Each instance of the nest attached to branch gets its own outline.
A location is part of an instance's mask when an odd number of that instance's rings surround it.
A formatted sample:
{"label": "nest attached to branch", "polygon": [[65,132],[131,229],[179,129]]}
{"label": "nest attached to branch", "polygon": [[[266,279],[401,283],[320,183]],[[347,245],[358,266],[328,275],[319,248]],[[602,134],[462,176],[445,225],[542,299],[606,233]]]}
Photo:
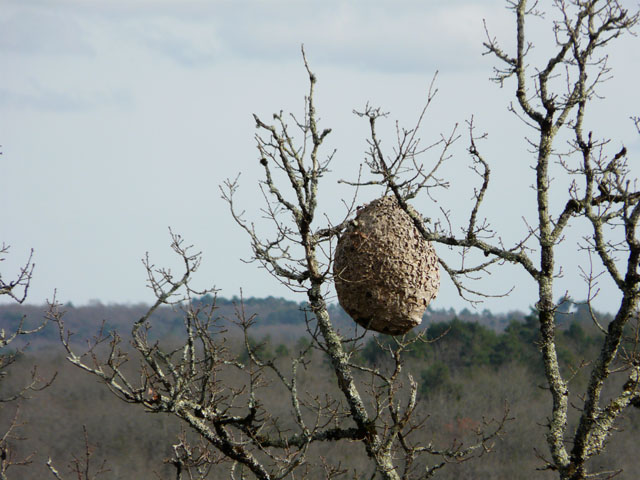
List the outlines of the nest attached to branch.
{"label": "nest attached to branch", "polygon": [[334,276],[339,302],[348,314],[361,326],[384,334],[399,335],[406,333],[421,322],[425,309],[438,293],[440,280],[438,260],[433,246],[423,238],[411,219],[399,205],[395,197],[385,196],[371,202],[359,210],[356,217],[342,233],[336,247],[334,261]]}

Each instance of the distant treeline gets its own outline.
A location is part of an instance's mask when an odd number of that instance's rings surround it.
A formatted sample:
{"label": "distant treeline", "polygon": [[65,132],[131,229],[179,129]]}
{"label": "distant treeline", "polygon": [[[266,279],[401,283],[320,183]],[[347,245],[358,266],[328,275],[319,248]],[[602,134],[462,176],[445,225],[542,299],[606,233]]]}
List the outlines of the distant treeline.
{"label": "distant treeline", "polygon": [[[452,372],[465,376],[473,376],[475,372],[488,368],[497,371],[506,365],[517,363],[528,369],[533,377],[544,383],[542,358],[539,351],[540,332],[537,314],[532,311],[523,321],[511,320],[503,331],[497,332],[480,323],[464,321],[456,317],[449,321],[431,323],[427,328],[424,340],[413,343],[406,353],[407,359],[415,359],[422,367],[420,371],[420,392],[427,395],[443,389],[455,394],[461,392],[462,384],[452,380]],[[602,340],[602,334],[591,318],[565,312],[561,327],[556,332],[556,346],[562,370],[578,371],[585,358],[594,358]],[[370,339],[359,354],[370,366],[385,360],[384,352],[378,346],[393,343],[393,338],[386,336],[378,336]],[[634,332],[629,327],[628,338],[632,345]],[[611,319],[604,318],[605,323]]]}
{"label": "distant treeline", "polygon": [[[238,321],[240,313],[244,312],[245,318],[254,317],[256,332],[259,338],[266,330],[277,330],[270,334],[277,336],[278,326],[297,327],[289,330],[303,334],[307,319],[313,320],[305,302],[297,302],[271,296],[264,298],[249,297],[242,299],[238,297],[228,298],[206,295],[194,302],[203,315],[211,311],[211,306],[216,305],[213,314],[219,323],[233,333],[233,323]],[[488,310],[474,311],[465,308],[457,312],[453,309],[436,309],[429,307],[425,313],[422,325],[415,330],[429,329],[428,335],[438,336],[445,327],[453,329],[448,336],[453,339],[457,334],[456,325],[468,324],[469,334],[477,340],[483,338],[497,349],[491,358],[498,363],[500,341],[506,342],[504,335],[513,335],[514,331],[529,324],[531,316],[519,311],[495,314]],[[114,304],[106,305],[99,302],[93,302],[88,305],[78,306],[69,303],[64,306],[66,327],[73,332],[76,339],[80,340],[92,337],[101,327],[107,332],[115,330],[123,334],[130,331],[132,323],[140,318],[147,312],[148,306],[143,304],[128,305]],[[42,321],[47,306],[9,304],[0,306],[0,329],[10,332],[23,320],[28,328]],[[159,308],[151,318],[151,335],[160,338],[171,336],[183,336],[184,312],[177,306]],[[558,325],[561,330],[569,329],[577,337],[583,329],[593,328],[593,321],[587,305],[566,300],[558,311]],[[329,307],[332,320],[339,329],[346,331],[354,327],[354,323],[337,302]],[[53,325],[49,325],[42,332],[29,338],[30,343],[36,346],[41,342],[58,342],[57,331]],[[600,315],[602,324],[606,325],[610,319],[607,315]]]}
{"label": "distant treeline", "polygon": [[[540,330],[536,311],[532,310],[528,315],[513,314],[501,330],[494,328],[496,324],[502,325],[506,319],[504,315],[495,316],[485,311],[481,315],[468,312],[428,311],[422,328],[413,330],[403,341],[409,340],[420,334],[421,338],[410,345],[406,350],[405,359],[414,364],[420,374],[420,391],[425,396],[444,389],[452,395],[461,390],[462,384],[452,379],[489,369],[495,371],[514,363],[521,365],[529,371],[533,377],[544,383],[542,358],[539,351]],[[607,326],[612,316],[590,312],[586,305],[565,302],[557,313],[556,346],[561,367],[573,371],[578,369],[585,358],[592,358],[596,355],[603,336],[596,323]],[[268,334],[262,337],[250,337],[250,343],[263,360],[287,357],[303,349],[306,345],[304,337],[292,348]],[[360,361],[374,367],[390,360],[385,347],[394,345],[396,339],[386,335],[370,335],[364,341],[357,355]],[[282,309],[270,318],[287,318],[288,320],[273,323],[292,323],[304,321],[304,316],[294,321],[294,310]],[[248,304],[257,307],[262,302],[273,304],[269,299],[252,299]],[[628,338],[632,341],[634,333],[629,326]],[[340,308],[336,315],[347,315]]]}

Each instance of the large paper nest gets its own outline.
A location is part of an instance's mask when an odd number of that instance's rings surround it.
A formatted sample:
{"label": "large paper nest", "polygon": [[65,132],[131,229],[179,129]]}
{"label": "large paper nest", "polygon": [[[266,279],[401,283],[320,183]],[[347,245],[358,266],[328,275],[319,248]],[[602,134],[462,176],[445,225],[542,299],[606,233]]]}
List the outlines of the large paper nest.
{"label": "large paper nest", "polygon": [[386,196],[375,200],[359,210],[355,218],[344,231],[338,240],[334,260],[334,270],[335,284],[340,304],[357,323],[365,328],[392,335],[404,334],[419,324],[428,305],[438,294],[440,279],[438,260],[433,246],[423,238],[411,219],[392,196]]}

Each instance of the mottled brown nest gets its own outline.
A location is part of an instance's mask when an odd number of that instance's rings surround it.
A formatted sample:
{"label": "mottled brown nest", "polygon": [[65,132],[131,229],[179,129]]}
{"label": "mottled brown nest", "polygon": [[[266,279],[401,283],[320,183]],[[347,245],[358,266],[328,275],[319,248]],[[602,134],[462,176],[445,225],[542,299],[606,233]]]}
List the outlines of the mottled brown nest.
{"label": "mottled brown nest", "polygon": [[392,196],[386,196],[375,200],[359,210],[356,216],[339,238],[335,252],[334,265],[335,284],[340,304],[357,323],[366,328],[390,335],[402,335],[421,323],[425,309],[438,293],[440,276],[437,256],[432,245],[423,238],[411,219]]}

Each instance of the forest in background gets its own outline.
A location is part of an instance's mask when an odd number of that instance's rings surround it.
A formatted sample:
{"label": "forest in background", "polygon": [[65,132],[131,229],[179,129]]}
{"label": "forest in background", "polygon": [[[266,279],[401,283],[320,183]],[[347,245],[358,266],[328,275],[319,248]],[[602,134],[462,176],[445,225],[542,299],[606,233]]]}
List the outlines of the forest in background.
{"label": "forest in background", "polygon": [[[305,318],[306,302],[296,302],[282,298],[271,297],[261,298],[252,297],[244,298],[235,296],[231,299],[206,295],[198,300],[203,305],[209,305],[215,302],[216,315],[220,324],[232,325],[236,317],[236,307],[242,305],[247,315],[256,315],[256,324],[252,327],[257,336],[269,333],[276,336],[295,337],[305,330]],[[105,330],[123,332],[130,330],[132,322],[141,317],[150,307],[145,304],[103,304],[97,300],[85,305],[75,307],[72,302],[65,305],[65,322],[76,338],[88,338],[96,333],[97,328],[101,327]],[[523,321],[525,314],[518,311],[501,314],[493,314],[489,310],[475,311],[465,308],[457,312],[453,309],[434,309],[430,306],[424,315],[422,324],[415,331],[419,331],[433,323],[450,321],[455,318],[467,322],[477,323],[497,332],[504,330],[511,320]],[[13,304],[0,304],[0,327],[10,331],[24,316],[27,328],[39,324],[42,320],[47,309],[47,305],[25,305]],[[175,335],[184,335],[184,314],[180,309],[162,305],[154,314],[154,325],[152,334],[160,339]],[[39,348],[52,342],[59,343],[57,328],[50,326],[27,340],[33,348]],[[332,319],[345,332],[353,329],[354,323],[338,303],[329,306]],[[581,323],[590,323],[589,311],[585,306],[567,301],[565,311],[573,307],[572,317]],[[287,327],[278,331],[277,326]],[[229,333],[234,334],[233,328]]]}
{"label": "forest in background", "polygon": [[[507,314],[429,309],[417,331],[426,330],[426,337],[434,342],[416,343],[406,354],[406,367],[419,377],[419,409],[427,420],[424,441],[442,444],[472,443],[479,428],[502,417],[507,407],[509,421],[492,451],[442,470],[437,478],[553,478],[553,472],[539,471],[545,451],[544,430],[549,400],[544,391],[545,380],[537,344],[539,331],[535,313],[513,312]],[[16,404],[5,404],[0,410],[0,427],[5,429],[18,410],[21,425],[12,442],[16,456],[29,458],[29,465],[13,467],[17,479],[53,478],[45,465],[49,457],[61,472],[71,473],[75,462],[85,462],[85,429],[90,447],[92,475],[104,468],[104,474],[91,478],[177,478],[170,459],[181,434],[191,436],[190,432],[182,432],[180,423],[170,416],[146,413],[142,408],[123,404],[93,377],[70,365],[65,358],[55,326],[50,324],[37,334],[28,336],[28,345],[0,384],[2,397],[23,385],[35,365],[43,379],[57,374],[51,386]],[[270,297],[239,299],[216,298],[216,312],[232,352],[241,362],[249,361],[242,339],[242,329],[234,324],[238,307],[255,318],[249,341],[261,357],[284,365],[308,346],[306,304]],[[572,381],[575,387],[585,386],[587,379],[580,366],[595,354],[602,333],[594,326],[587,306],[566,300],[557,313],[559,355],[564,372],[576,371]],[[101,330],[117,330],[127,342],[132,323],[149,308],[145,305],[104,305],[98,302],[85,306],[66,305],[66,325],[79,345]],[[622,431],[612,439],[606,453],[595,460],[595,469],[624,469],[617,478],[634,479],[639,467],[634,439],[640,431],[640,414],[633,408],[617,427]],[[300,389],[339,396],[330,366],[321,353],[311,349],[300,377]],[[367,459],[363,446],[350,441],[314,445],[315,456],[339,461],[345,471],[366,471]],[[152,317],[150,336],[164,342],[179,341],[185,326],[180,310],[162,306]],[[392,337],[369,333],[353,345],[353,353],[361,364],[381,368],[390,360],[384,355],[385,344],[394,341]],[[33,325],[41,321],[46,306],[2,305],[0,309],[0,328],[10,332],[24,315]],[[277,383],[265,376],[264,383],[269,412],[285,419],[291,412]],[[354,324],[337,304],[329,307],[337,328],[352,334]],[[242,378],[225,378],[226,383],[243,385]],[[208,295],[199,300],[204,306],[215,300]],[[307,478],[323,478],[321,472],[311,472]],[[569,420],[574,422],[579,412],[574,407]],[[611,317],[600,313],[601,321],[608,322]],[[228,467],[221,467],[220,474],[226,476]],[[137,368],[132,358],[131,369]]]}

